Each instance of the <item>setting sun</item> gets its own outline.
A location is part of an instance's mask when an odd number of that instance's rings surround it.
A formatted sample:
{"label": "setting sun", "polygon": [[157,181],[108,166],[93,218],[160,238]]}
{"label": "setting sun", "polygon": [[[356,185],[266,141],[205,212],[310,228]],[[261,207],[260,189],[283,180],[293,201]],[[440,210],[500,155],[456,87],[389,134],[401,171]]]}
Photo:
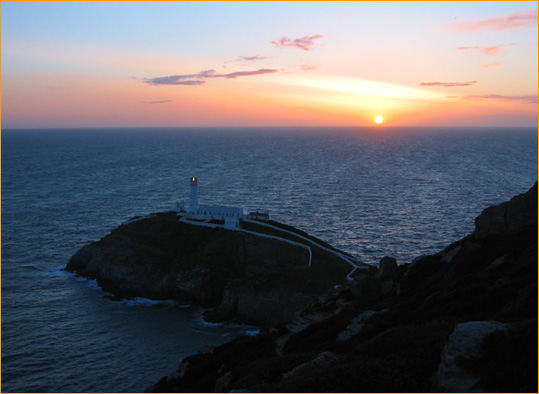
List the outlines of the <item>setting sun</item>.
{"label": "setting sun", "polygon": [[382,116],[378,116],[374,119],[376,124],[380,124],[384,122],[384,118]]}

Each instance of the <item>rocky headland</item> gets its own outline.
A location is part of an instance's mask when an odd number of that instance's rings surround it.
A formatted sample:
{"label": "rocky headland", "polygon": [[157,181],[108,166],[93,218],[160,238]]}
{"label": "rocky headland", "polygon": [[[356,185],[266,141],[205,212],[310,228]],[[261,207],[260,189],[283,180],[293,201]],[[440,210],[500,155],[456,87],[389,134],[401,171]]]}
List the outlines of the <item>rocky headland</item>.
{"label": "rocky headland", "polygon": [[216,223],[180,221],[176,212],[165,212],[131,219],[98,241],[83,247],[69,261],[65,270],[96,280],[101,287],[116,298],[141,297],[160,300],[169,299],[200,305],[208,309],[206,316],[209,320],[220,321],[234,318],[238,321],[268,327],[287,321],[320,295],[346,280],[346,276],[355,268],[346,261],[352,258],[300,230],[273,221],[267,222],[245,221],[239,230],[229,230]]}
{"label": "rocky headland", "polygon": [[[487,208],[475,219],[475,231],[436,254],[418,257],[411,263],[398,265],[394,258],[384,256],[378,268],[361,265],[351,273],[350,258],[319,240],[304,242],[307,234],[279,224],[287,233],[256,234],[205,227],[179,222],[172,212],[132,220],[99,241],[83,248],[73,256],[66,269],[96,279],[104,289],[120,297],[138,296],[194,302],[214,309],[209,317],[218,320],[234,318],[263,327],[262,333],[254,337],[240,337],[228,343],[185,358],[176,370],[146,390],[154,392],[537,392],[537,183],[527,192],[499,205]],[[284,242],[267,236],[289,237],[293,242]],[[255,223],[247,231],[262,231]]]}

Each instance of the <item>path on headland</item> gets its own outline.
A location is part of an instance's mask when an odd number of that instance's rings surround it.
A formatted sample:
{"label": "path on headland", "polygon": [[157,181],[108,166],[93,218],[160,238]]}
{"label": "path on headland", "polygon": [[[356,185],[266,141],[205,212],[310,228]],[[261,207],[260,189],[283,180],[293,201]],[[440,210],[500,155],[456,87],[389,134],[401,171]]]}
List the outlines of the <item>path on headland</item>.
{"label": "path on headland", "polygon": [[[259,221],[252,220],[243,218],[242,221],[264,227],[270,228],[277,231],[289,234],[302,240],[310,244],[343,260],[348,264],[353,267],[352,271],[346,276],[347,280],[352,280],[352,274],[358,269],[362,269],[363,267],[358,266],[359,261],[352,257],[321,245],[313,240],[303,236],[295,232],[291,231]],[[312,249],[308,245],[285,238],[281,237],[238,228],[226,228],[227,230],[238,231],[267,238],[274,239],[305,248],[309,253],[309,268],[312,264]],[[180,216],[179,221],[193,225],[214,228],[221,228],[225,229],[225,225],[190,220],[184,216]]]}
{"label": "path on headland", "polygon": [[[350,256],[347,256],[342,253],[323,246],[313,240],[291,231],[259,221],[255,221],[248,219],[242,219],[244,222],[251,223],[274,229],[286,233],[288,233],[305,241],[315,246],[340,258],[346,262],[354,268],[347,276],[347,280],[352,280],[351,275],[360,267],[356,264],[357,260]],[[352,261],[353,258],[356,261]]]}

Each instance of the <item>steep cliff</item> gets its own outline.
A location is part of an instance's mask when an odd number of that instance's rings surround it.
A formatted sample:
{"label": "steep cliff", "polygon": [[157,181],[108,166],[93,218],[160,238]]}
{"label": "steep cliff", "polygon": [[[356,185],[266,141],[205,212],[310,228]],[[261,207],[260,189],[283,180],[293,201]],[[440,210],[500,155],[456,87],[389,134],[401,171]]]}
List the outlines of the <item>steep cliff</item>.
{"label": "steep cliff", "polygon": [[436,254],[417,258],[413,263],[397,266],[392,258],[383,258],[377,275],[367,272],[357,273],[353,281],[331,290],[289,322],[255,337],[241,337],[210,352],[185,358],[176,372],[162,379],[148,391],[161,392],[421,392],[443,391],[537,392],[537,182],[528,192],[498,206],[487,208],[477,219],[475,232]]}
{"label": "steep cliff", "polygon": [[[296,235],[287,233],[280,234],[279,230],[271,229],[271,234],[256,233],[251,230],[261,231],[262,227],[254,223],[246,224],[247,231],[233,231],[217,226],[209,227],[203,223],[188,223],[179,221],[176,213],[168,212],[134,219],[120,226],[100,240],[82,248],[72,257],[65,269],[90,278],[95,278],[103,289],[119,297],[143,297],[155,299],[171,299],[197,303],[205,307],[216,308],[209,316],[215,320],[235,318],[242,321],[267,326],[286,321],[315,298],[338,283],[342,283],[352,267],[336,255],[302,240],[300,232]],[[287,241],[278,235],[292,239]]]}

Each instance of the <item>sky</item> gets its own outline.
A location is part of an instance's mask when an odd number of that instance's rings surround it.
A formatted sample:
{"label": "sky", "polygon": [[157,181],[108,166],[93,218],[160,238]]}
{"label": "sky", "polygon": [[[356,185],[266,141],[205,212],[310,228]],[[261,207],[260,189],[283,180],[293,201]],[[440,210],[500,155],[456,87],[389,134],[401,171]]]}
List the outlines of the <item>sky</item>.
{"label": "sky", "polygon": [[110,1],[97,2],[1,1],[1,128],[62,128],[115,127],[374,126],[376,117],[383,117],[382,126],[538,126],[538,98],[537,1],[459,1],[455,2],[399,1],[204,2]]}

